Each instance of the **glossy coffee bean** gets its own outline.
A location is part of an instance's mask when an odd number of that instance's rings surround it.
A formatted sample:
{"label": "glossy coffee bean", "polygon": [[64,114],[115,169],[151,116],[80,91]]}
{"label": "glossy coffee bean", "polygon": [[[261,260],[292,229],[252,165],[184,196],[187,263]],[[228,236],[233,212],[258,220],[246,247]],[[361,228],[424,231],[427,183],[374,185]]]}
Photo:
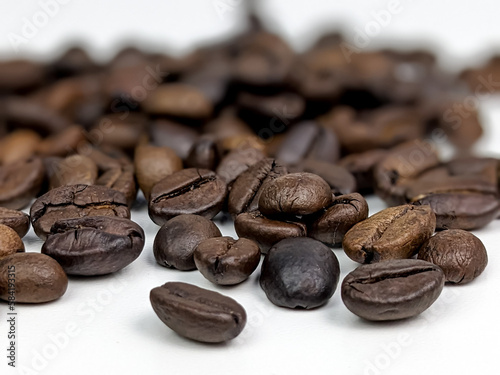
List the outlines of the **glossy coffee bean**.
{"label": "glossy coffee bean", "polygon": [[251,211],[253,212],[243,213],[237,216],[234,223],[236,232],[240,238],[248,238],[258,243],[262,253],[266,254],[272,246],[283,239],[297,237],[305,237],[307,234],[306,224],[299,222],[275,220],[267,218],[258,211]]}
{"label": "glossy coffee bean", "polygon": [[88,157],[76,154],[63,159],[56,165],[50,178],[50,189],[56,188],[61,186],[78,184],[91,185],[95,184],[98,174],[98,169],[93,160]]}
{"label": "glossy coffee bean", "polygon": [[243,307],[231,298],[210,290],[200,288],[190,284],[178,282],[170,282],[151,290],[150,299],[153,309],[162,322],[178,334],[193,340],[210,343],[217,343],[233,339],[240,334],[246,324],[246,313]]}
{"label": "glossy coffee bean", "polygon": [[437,266],[426,261],[409,259],[407,260],[394,260],[361,266],[347,275],[342,284],[342,299],[347,308],[352,312],[362,318],[373,321],[382,321],[403,319],[412,317],[421,313],[431,306],[439,296],[443,288],[445,281],[444,272]]}
{"label": "glossy coffee bean", "polygon": [[196,267],[202,274],[206,278],[213,283],[221,285],[232,285],[240,283],[247,279],[256,269],[260,261],[260,252],[258,244],[251,240],[244,238],[236,240],[230,237],[219,237],[203,240],[196,248],[194,252],[194,260]]}
{"label": "glossy coffee bean", "polygon": [[9,294],[9,285],[13,283],[9,280],[15,279],[15,303],[42,303],[52,301],[61,297],[66,291],[68,283],[68,279],[65,273],[57,261],[46,255],[38,253],[16,253],[0,260],[0,299],[7,301],[11,300],[13,294]]}
{"label": "glossy coffee bean", "polygon": [[338,161],[338,165],[344,168],[353,175],[356,181],[356,185],[359,192],[368,193],[374,192],[373,191],[375,183],[374,178],[374,170],[376,165],[384,158],[388,151],[384,149],[374,149],[361,153],[351,154],[346,156]]}
{"label": "glossy coffee bean", "polygon": [[166,119],[159,119],[154,121],[153,121],[150,127],[151,138],[154,145],[162,147],[166,147],[172,150],[183,160],[187,158],[192,148],[200,136],[197,131],[191,127]]}
{"label": "glossy coffee bean", "polygon": [[340,274],[339,263],[333,251],[320,242],[309,238],[290,238],[281,241],[272,247],[264,259],[259,283],[270,301],[278,306],[292,308],[302,308],[311,309],[325,304],[333,295],[337,286]]}
{"label": "glossy coffee bean", "polygon": [[430,206],[422,206],[404,205],[386,209],[357,224],[348,231],[343,240],[343,248],[348,257],[359,263],[373,263],[386,260],[410,258],[417,253],[422,244],[430,238],[435,231],[436,223],[436,218]]}
{"label": "glossy coffee bean", "polygon": [[221,232],[213,222],[201,216],[185,214],[177,216],[162,225],[155,238],[153,248],[155,258],[158,264],[167,267],[182,270],[190,270],[197,269],[193,258],[193,254],[199,243],[210,238],[217,237],[221,237]]}
{"label": "glossy coffee bean", "polygon": [[45,172],[45,168],[41,159],[35,157],[27,161],[21,161],[5,166],[0,166],[0,206],[12,209],[21,209],[27,206],[40,190],[43,182]]}
{"label": "glossy coffee bean", "polygon": [[171,218],[183,214],[193,214],[200,215],[209,219],[213,218],[222,208],[226,198],[227,190],[226,184],[212,171],[193,168],[189,168],[177,172],[158,182],[151,191],[148,209],[149,215],[156,224],[162,225]]}
{"label": "glossy coffee bean", "polygon": [[44,241],[51,232],[52,225],[57,221],[68,219],[79,218],[90,216],[106,216],[126,218],[130,218],[130,212],[127,206],[126,199],[122,193],[102,186],[92,185],[70,185],[57,188],[52,190],[38,198],[31,207],[30,215],[35,233]]}
{"label": "glossy coffee bean", "polygon": [[200,137],[194,144],[189,153],[185,161],[186,167],[191,168],[197,168],[204,169],[215,170],[219,162],[220,155],[215,137],[210,135],[206,135]]}
{"label": "glossy coffee bean", "polygon": [[262,188],[267,182],[275,179],[283,175],[287,174],[287,168],[281,165],[273,159],[266,158],[253,165],[244,172],[235,180],[228,197],[228,209],[229,213],[235,216],[245,212],[253,211],[258,209],[258,203],[262,192]]}
{"label": "glossy coffee bean", "polygon": [[0,224],[6,225],[14,230],[21,238],[26,235],[30,227],[30,219],[28,215],[21,211],[13,210],[2,207],[0,207]]}
{"label": "glossy coffee bean", "polygon": [[319,176],[309,173],[292,173],[268,182],[263,188],[259,201],[259,209],[264,215],[275,216],[288,216],[307,215],[312,214],[328,206],[332,200],[332,196],[330,186]]}
{"label": "glossy coffee bean", "polygon": [[432,263],[440,267],[443,271],[447,282],[454,284],[464,284],[470,282],[479,276],[487,266],[488,258],[485,247],[481,240],[468,231],[456,229],[442,231],[438,233],[423,244],[418,253],[418,258]]}
{"label": "glossy coffee bean", "polygon": [[342,195],[334,198],[331,204],[321,212],[320,210],[320,216],[311,223],[308,227],[308,236],[332,246],[342,243],[345,235],[354,225],[364,220],[368,217],[368,205],[365,199],[359,193],[352,193],[354,194]]}
{"label": "glossy coffee bean", "polygon": [[216,170],[219,177],[230,186],[237,178],[240,175],[244,172],[251,166],[257,163],[266,157],[260,149],[252,147],[251,145],[245,145],[236,148],[223,157]]}
{"label": "glossy coffee bean", "polygon": [[42,253],[48,255],[56,260],[68,275],[96,276],[112,273],[120,270],[132,263],[141,253],[144,246],[145,237],[142,228],[131,220],[115,217],[94,216],[63,220],[55,222],[51,229],[51,233],[42,247]]}
{"label": "glossy coffee bean", "polygon": [[122,193],[125,196],[128,206],[131,207],[135,200],[137,195],[137,189],[133,165],[130,164],[107,170],[100,175],[96,181],[96,185],[104,186]]}
{"label": "glossy coffee bean", "polygon": [[24,252],[25,248],[20,236],[16,232],[15,230],[6,225],[0,224],[0,259],[8,256],[17,252]]}

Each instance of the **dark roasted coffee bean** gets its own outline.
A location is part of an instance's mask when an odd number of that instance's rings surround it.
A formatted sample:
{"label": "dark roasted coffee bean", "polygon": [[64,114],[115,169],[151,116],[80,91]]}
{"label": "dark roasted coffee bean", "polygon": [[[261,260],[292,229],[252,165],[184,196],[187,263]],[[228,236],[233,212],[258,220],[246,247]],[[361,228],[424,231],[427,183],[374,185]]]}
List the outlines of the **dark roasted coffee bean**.
{"label": "dark roasted coffee bean", "polygon": [[423,141],[419,140],[415,140],[400,145],[390,150],[386,156],[381,160],[375,168],[374,176],[376,185],[375,188],[376,192],[388,205],[393,206],[406,203],[406,189],[413,183],[413,179],[426,170],[439,164],[438,154],[436,149]]}
{"label": "dark roasted coffee bean", "polygon": [[139,185],[146,198],[149,199],[151,190],[155,184],[164,178],[182,169],[182,160],[177,156],[173,150],[167,147],[159,147],[148,145],[141,145],[136,148],[134,161],[135,171]]}
{"label": "dark roasted coffee bean", "polygon": [[368,205],[365,199],[357,193],[346,195],[342,195],[334,198],[332,203],[324,211],[320,211],[320,216],[312,222],[308,229],[308,236],[332,246],[334,245],[341,244],[346,233],[356,224],[364,220],[368,217]]}
{"label": "dark roasted coffee bean", "polygon": [[223,181],[230,185],[235,181],[237,177],[253,165],[266,157],[260,149],[247,145],[242,146],[234,149],[223,157],[216,170],[217,173]]}
{"label": "dark roasted coffee bean", "polygon": [[375,149],[360,153],[347,155],[347,156],[338,161],[338,165],[344,168],[353,175],[356,181],[357,190],[362,193],[372,193],[375,185],[374,174],[375,166],[384,158],[388,151],[384,149]]}
{"label": "dark roasted coffee bean", "polygon": [[202,241],[196,248],[194,252],[194,260],[196,267],[202,274],[206,278],[213,283],[221,285],[232,285],[240,283],[247,279],[256,269],[260,261],[260,252],[258,244],[251,240],[244,238],[236,240],[230,237],[220,237],[216,238],[212,238]]}
{"label": "dark roasted coffee bean", "polygon": [[146,129],[148,119],[145,115],[138,113],[130,113],[125,117],[120,113],[114,114],[107,114],[103,117],[99,119],[90,131],[90,135],[96,132],[101,135],[100,144],[113,147],[124,150],[133,150],[140,140],[142,135]]}
{"label": "dark roasted coffee bean", "polygon": [[443,288],[445,281],[444,272],[437,266],[426,261],[409,259],[407,260],[396,260],[361,266],[347,275],[342,284],[342,299],[347,308],[355,314],[365,319],[375,321],[382,321],[403,319],[415,316],[421,313],[431,306],[439,296]]}
{"label": "dark roasted coffee bean", "polygon": [[26,235],[30,227],[30,219],[28,215],[21,211],[13,210],[2,207],[0,207],[0,224],[6,225],[14,230],[21,238]]}
{"label": "dark roasted coffee bean", "polygon": [[65,273],[59,264],[53,259],[46,255],[38,253],[16,253],[0,260],[0,299],[7,301],[12,301],[11,280],[15,277],[15,303],[42,303],[51,301],[60,298],[66,291],[68,283],[68,279]]}
{"label": "dark roasted coffee bean", "polygon": [[0,206],[12,209],[21,209],[27,206],[40,190],[44,178],[45,168],[41,159],[37,158],[33,158],[27,161],[23,161],[5,166],[0,166]]}
{"label": "dark roasted coffee bean", "polygon": [[238,97],[237,104],[240,109],[251,116],[259,116],[258,118],[263,120],[272,121],[268,130],[261,130],[258,134],[265,138],[267,131],[276,132],[284,131],[286,127],[284,123],[281,127],[276,115],[286,112],[286,121],[296,121],[303,113],[305,109],[305,102],[303,98],[296,94],[288,92],[283,92],[269,96],[257,95],[247,92],[242,92]]}
{"label": "dark roasted coffee bean", "polygon": [[51,228],[51,232],[42,248],[42,252],[57,260],[67,274],[72,275],[94,276],[112,273],[120,270],[132,263],[140,254],[144,246],[145,235],[140,226],[128,219],[113,217],[86,216],[86,217],[57,221]]}
{"label": "dark roasted coffee bean", "polygon": [[203,93],[195,87],[187,84],[177,83],[170,83],[158,86],[154,91],[150,93],[147,97],[141,104],[144,109],[147,113],[162,115],[169,115],[174,117],[200,119],[208,118],[212,113],[213,109],[213,105]]}
{"label": "dark roasted coffee bean", "polygon": [[373,263],[386,260],[410,258],[417,253],[422,244],[430,238],[435,231],[436,223],[436,218],[430,206],[420,206],[404,205],[386,209],[357,224],[346,233],[343,242],[343,247],[346,254],[353,260],[360,263]]}
{"label": "dark roasted coffee bean", "polygon": [[43,139],[37,146],[37,153],[42,156],[57,156],[64,157],[69,154],[78,151],[85,143],[85,130],[80,126],[76,125],[72,125],[60,132]]}
{"label": "dark roasted coffee bean", "polygon": [[295,165],[306,159],[310,159],[334,163],[340,158],[340,148],[338,140],[334,132],[329,129],[323,127],[317,123],[312,121],[306,121],[295,125],[287,132],[283,141],[276,154],[276,158],[287,165]]}
{"label": "dark roasted coffee bean", "polygon": [[207,239],[221,236],[221,232],[213,222],[201,216],[189,215],[179,215],[168,221],[160,228],[155,238],[153,247],[155,259],[162,266],[174,268],[181,270],[190,270],[197,269],[193,258],[193,254],[199,243]]}
{"label": "dark roasted coffee bean", "polygon": [[328,206],[332,200],[332,195],[329,184],[320,177],[314,174],[308,173],[292,173],[267,182],[262,188],[262,192],[259,201],[259,209],[263,214],[271,216],[295,216],[312,214]]}
{"label": "dark roasted coffee bean", "polygon": [[152,123],[150,128],[152,141],[156,146],[167,147],[175,152],[181,159],[185,160],[189,155],[189,153],[199,137],[199,135],[197,131],[191,127],[172,121],[164,119],[158,119]]}
{"label": "dark roasted coffee bean", "polygon": [[487,266],[488,260],[487,252],[481,240],[469,232],[458,229],[453,230],[446,230],[438,233],[423,244],[418,253],[418,258],[432,263],[440,267],[443,271],[447,282],[455,284],[464,284],[470,282],[479,276]]}
{"label": "dark roasted coffee bean", "polygon": [[130,218],[130,212],[127,206],[126,199],[122,193],[102,186],[92,185],[70,185],[57,188],[52,190],[38,198],[31,207],[30,215],[35,232],[41,239],[45,240],[50,233],[53,224],[57,221],[68,219],[79,218],[90,216],[106,216],[126,218]]}
{"label": "dark roasted coffee bean", "polygon": [[204,135],[199,138],[193,146],[190,151],[185,161],[186,167],[191,168],[199,168],[204,169],[215,170],[219,162],[220,154],[217,143],[214,136],[208,135]]}
{"label": "dark roasted coffee bean", "polygon": [[88,157],[76,154],[61,160],[55,167],[50,177],[50,189],[56,188],[61,186],[81,184],[86,185],[91,185],[95,184],[98,174],[97,165]]}
{"label": "dark roasted coffee bean", "polygon": [[109,169],[102,173],[96,181],[96,184],[107,187],[120,192],[126,197],[127,204],[130,208],[134,202],[136,198],[137,193],[137,189],[134,172],[134,168],[132,164],[126,165],[117,168]]}
{"label": "dark roasted coffee bean", "polygon": [[227,192],[226,184],[212,171],[202,169],[191,168],[184,169],[173,174],[155,184],[151,192],[148,209],[149,215],[156,224],[162,225],[171,218],[183,214],[193,214],[200,215],[209,219],[213,218],[222,208],[224,204]]}
{"label": "dark roasted coffee bean", "polygon": [[246,323],[246,313],[243,307],[231,298],[210,290],[200,288],[190,284],[178,282],[170,282],[151,290],[150,299],[153,309],[163,323],[180,335],[196,341],[215,343],[231,340],[240,334]]}
{"label": "dark roasted coffee bean", "polygon": [[0,165],[8,165],[13,163],[26,161],[32,158],[36,151],[37,147],[41,140],[40,136],[34,131],[26,129],[20,129],[12,132],[2,139],[0,139]]}
{"label": "dark roasted coffee bean", "polygon": [[6,225],[0,224],[0,259],[8,256],[18,252],[24,252],[25,248],[20,236],[16,232],[15,230]]}
{"label": "dark roasted coffee bean", "polygon": [[40,85],[45,80],[47,71],[45,66],[40,63],[24,60],[13,60],[9,61],[4,61],[0,62],[0,93],[4,91],[9,92],[16,92],[34,88]]}
{"label": "dark roasted coffee bean", "polygon": [[321,177],[329,184],[333,194],[336,195],[341,195],[350,194],[357,191],[357,186],[356,181],[353,175],[343,167],[327,162],[317,160],[307,159],[291,169],[291,172],[306,172],[315,174]]}
{"label": "dark roasted coffee bean", "polygon": [[272,247],[264,259],[259,283],[270,301],[278,306],[293,308],[304,308],[309,309],[321,306],[331,298],[335,291],[339,280],[340,272],[339,263],[333,251],[320,242],[309,238],[290,238],[281,241]]}
{"label": "dark roasted coffee bean", "polygon": [[307,229],[305,224],[300,222],[274,220],[267,218],[258,211],[251,211],[253,212],[243,213],[237,216],[234,223],[236,232],[240,238],[248,238],[258,243],[262,253],[266,254],[272,246],[283,239],[295,237],[305,237],[307,234]]}
{"label": "dark roasted coffee bean", "polygon": [[67,50],[58,58],[52,63],[52,69],[54,74],[58,77],[63,77],[86,73],[96,69],[97,67],[95,63],[84,49],[80,47],[72,47]]}
{"label": "dark roasted coffee bean", "polygon": [[262,188],[267,182],[275,179],[283,175],[287,174],[287,169],[272,159],[266,158],[248,168],[245,172],[241,173],[235,181],[228,196],[228,210],[231,215],[236,216],[244,212],[254,211],[258,209],[258,203],[262,192]]}

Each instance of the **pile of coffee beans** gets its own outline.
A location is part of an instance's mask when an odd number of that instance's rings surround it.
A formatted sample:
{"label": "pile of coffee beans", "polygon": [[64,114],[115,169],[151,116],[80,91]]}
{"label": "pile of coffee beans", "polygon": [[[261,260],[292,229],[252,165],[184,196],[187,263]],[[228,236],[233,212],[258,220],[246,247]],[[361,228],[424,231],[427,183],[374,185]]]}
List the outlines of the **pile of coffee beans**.
{"label": "pile of coffee beans", "polygon": [[[388,49],[345,54],[344,40],[338,32],[322,36],[307,52],[295,53],[284,40],[268,31],[254,18],[248,31],[229,40],[199,48],[184,57],[125,48],[106,64],[97,63],[82,49],[75,46],[50,63],[22,60],[0,62],[0,299],[36,304],[61,298],[68,285],[67,275],[92,276],[114,273],[131,264],[142,253],[146,239],[141,224],[130,221],[131,211],[147,207],[151,220],[160,226],[151,251],[159,265],[183,271],[197,270],[214,285],[238,285],[256,271],[263,255],[259,286],[274,305],[288,308],[311,309],[325,305],[337,289],[341,272],[333,247],[342,247],[349,258],[362,264],[341,282],[341,296],[347,309],[364,319],[376,321],[410,318],[426,310],[439,296],[445,283],[464,284],[477,278],[487,266],[486,248],[469,230],[485,227],[499,216],[499,159],[473,156],[470,149],[483,133],[477,111],[464,103],[474,80],[474,70],[454,75],[440,69],[432,52],[423,50],[407,51]],[[236,337],[245,327],[246,313],[242,306],[229,297],[185,283],[169,282],[150,291],[151,304],[158,317],[178,334],[201,342],[222,342]],[[44,243],[40,253],[26,252],[22,239],[31,226]],[[370,217],[365,195],[376,193],[389,207]],[[215,222],[232,220],[239,238],[223,237]],[[436,145],[445,142],[454,147],[455,155],[451,160],[441,160]],[[483,70],[496,70],[500,65],[497,57]],[[9,270],[16,269],[15,287],[9,280]]]}

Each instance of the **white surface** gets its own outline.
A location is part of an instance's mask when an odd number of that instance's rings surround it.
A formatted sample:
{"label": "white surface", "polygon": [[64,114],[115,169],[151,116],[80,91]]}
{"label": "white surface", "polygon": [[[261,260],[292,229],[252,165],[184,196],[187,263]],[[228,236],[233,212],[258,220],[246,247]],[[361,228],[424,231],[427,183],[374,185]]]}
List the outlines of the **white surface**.
{"label": "white surface", "polygon": [[[7,343],[6,304],[0,302],[0,374],[170,374],[370,374],[494,374],[497,369],[500,299],[500,255],[498,251],[500,220],[475,233],[486,244],[490,263],[485,272],[471,284],[459,287],[446,287],[440,298],[431,308],[415,319],[385,324],[368,323],[351,314],[342,304],[338,290],[326,306],[312,311],[294,311],[276,307],[269,302],[258,285],[258,271],[246,282],[236,287],[222,288],[209,283],[197,271],[187,272],[166,269],[156,264],[152,252],[152,243],[158,227],[150,221],[144,209],[133,211],[132,219],[144,226],[147,236],[144,252],[136,262],[114,275],[95,278],[71,278],[67,293],[58,301],[42,305],[18,305],[18,369],[7,368],[5,355]],[[109,57],[117,48],[115,43],[128,39],[151,40],[153,45],[170,45],[178,51],[186,50],[190,44],[234,30],[242,23],[236,18],[242,7],[239,0],[203,1],[120,1],[94,2],[74,0],[65,4],[17,55],[44,56],[71,38],[86,40],[97,57]],[[389,41],[431,40],[445,61],[458,67],[476,58],[500,41],[500,25],[497,21],[497,1],[477,0],[473,2],[444,0],[438,2],[400,0],[405,10],[393,18],[377,37],[371,40],[370,47]],[[237,339],[223,345],[203,345],[179,337],[157,318],[149,303],[149,292],[152,288],[173,280],[189,282],[233,297],[245,307],[248,315],[247,327]],[[365,27],[372,19],[372,12],[387,8],[388,1],[295,1],[275,0],[265,2],[271,27],[284,33],[296,47],[302,47],[316,34],[318,25],[335,24],[338,19],[345,25],[346,35],[352,39],[356,27]],[[40,8],[38,1],[24,2],[0,2],[0,56],[15,56],[8,39],[9,33],[20,33],[24,17],[32,17]],[[500,139],[500,114],[498,100],[481,101],[482,114],[488,126],[487,135],[477,148],[483,154],[497,152]],[[343,277],[357,266],[337,249]],[[28,251],[40,251],[42,243],[31,231],[25,239]],[[384,206],[377,198],[369,198],[371,215]],[[214,8],[222,3],[231,6],[232,11],[220,17]],[[230,224],[222,227],[223,235],[236,235]],[[74,334],[69,339],[65,330]]]}

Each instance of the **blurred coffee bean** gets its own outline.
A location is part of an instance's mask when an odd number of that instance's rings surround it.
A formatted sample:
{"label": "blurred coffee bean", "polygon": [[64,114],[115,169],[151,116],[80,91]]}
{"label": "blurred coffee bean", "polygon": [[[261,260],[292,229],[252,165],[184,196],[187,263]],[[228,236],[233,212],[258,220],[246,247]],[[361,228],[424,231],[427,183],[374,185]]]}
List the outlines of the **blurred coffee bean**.
{"label": "blurred coffee bean", "polygon": [[259,149],[244,144],[236,148],[223,157],[216,170],[217,174],[229,187],[237,178],[240,175],[250,167],[265,158],[265,154]]}
{"label": "blurred coffee bean", "polygon": [[23,60],[13,60],[9,61],[0,61],[0,93],[15,93],[24,91],[35,88],[42,84],[46,78],[46,68],[43,64],[31,61]]}
{"label": "blurred coffee bean", "polygon": [[375,149],[360,153],[350,154],[339,160],[337,164],[345,169],[353,175],[356,181],[357,191],[364,193],[372,193],[375,185],[374,172],[375,167],[386,155],[388,151],[383,149]]}
{"label": "blurred coffee bean", "polygon": [[37,153],[42,156],[58,156],[63,157],[78,151],[84,144],[86,140],[84,130],[81,126],[75,125],[71,125],[62,131],[47,137],[37,144]]}
{"label": "blurred coffee bean", "polygon": [[93,185],[96,181],[98,174],[98,169],[96,164],[88,157],[80,155],[72,155],[60,161],[55,168],[50,178],[50,190],[61,186],[81,184],[86,185]]}
{"label": "blurred coffee bean", "polygon": [[4,207],[0,207],[0,224],[6,225],[14,230],[21,238],[26,235],[30,227],[30,219],[28,215],[21,211],[8,209]]}
{"label": "blurred coffee bean", "polygon": [[150,128],[151,134],[151,142],[157,146],[168,147],[174,151],[183,160],[187,158],[192,148],[199,136],[198,132],[188,126],[168,120],[159,120],[153,121]]}
{"label": "blurred coffee bean", "polygon": [[35,154],[37,147],[41,140],[40,136],[34,131],[26,129],[20,129],[12,132],[2,139],[0,139],[0,165],[7,165],[19,162],[23,162],[28,160]]}
{"label": "blurred coffee bean", "polygon": [[52,73],[58,78],[83,74],[88,73],[97,69],[97,64],[93,61],[84,48],[74,46],[76,47],[71,47],[65,51],[62,55],[52,62],[51,67]]}
{"label": "blurred coffee bean", "polygon": [[185,161],[186,167],[191,168],[199,168],[204,169],[215,170],[219,162],[220,154],[216,140],[214,135],[205,134],[199,137],[191,149]]}

